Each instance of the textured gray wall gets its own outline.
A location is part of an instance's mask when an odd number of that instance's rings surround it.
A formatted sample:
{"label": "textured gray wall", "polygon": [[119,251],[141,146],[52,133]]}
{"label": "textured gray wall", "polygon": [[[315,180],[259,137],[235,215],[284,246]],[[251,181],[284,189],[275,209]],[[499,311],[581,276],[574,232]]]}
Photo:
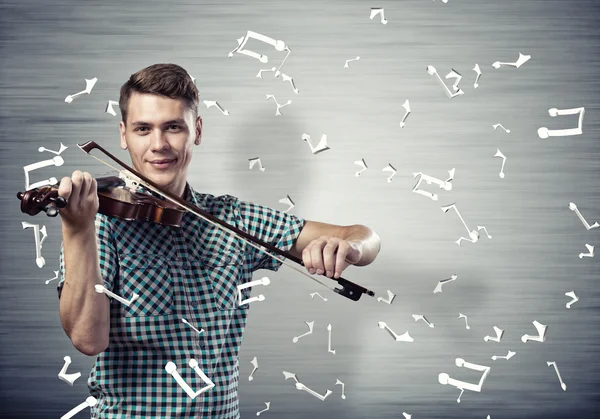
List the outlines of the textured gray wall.
{"label": "textured gray wall", "polygon": [[[101,174],[107,169],[75,146],[92,139],[127,161],[129,155],[118,148],[118,118],[103,112],[108,100],[118,100],[119,87],[133,72],[156,62],[180,63],[195,78],[203,100],[216,100],[232,114],[228,117],[201,104],[205,130],[190,167],[189,181],[198,191],[225,194],[285,210],[278,200],[289,194],[297,205],[290,211],[304,218],[339,224],[365,223],[380,234],[383,248],[376,262],[365,268],[349,267],[344,276],[384,295],[388,288],[398,295],[391,306],[365,296],[356,304],[330,292],[285,266],[278,272],[256,272],[271,278],[266,301],[252,305],[240,356],[242,417],[251,417],[270,400],[272,409],[264,417],[399,418],[405,411],[415,418],[588,418],[599,411],[600,304],[598,258],[578,258],[586,243],[600,247],[600,228],[587,231],[567,204],[574,201],[591,224],[600,219],[599,166],[599,3],[595,1],[499,0],[401,1],[267,1],[255,2],[107,1],[97,2],[9,0],[0,5],[1,57],[0,117],[2,226],[0,402],[5,417],[58,418],[86,398],[85,381],[94,360],[77,353],[60,327],[55,282],[44,284],[58,266],[61,220],[21,215],[15,193],[24,188],[23,166],[53,156],[36,150],[40,145],[56,150],[62,140],[66,164],[37,171],[33,180],[70,175],[75,168]],[[282,70],[294,78],[300,94],[269,72],[256,79],[257,70],[279,64],[284,54],[253,40],[247,46],[269,56],[266,66],[245,55],[227,56],[248,29],[286,42],[293,51]],[[458,405],[456,388],[437,383],[440,371],[460,380],[476,381],[479,374],[454,366],[456,357],[493,367],[481,393],[466,391]],[[454,166],[456,173],[452,192],[441,191],[438,203],[412,192],[414,171],[441,178]],[[538,138],[538,127],[564,128],[576,125],[577,116],[549,118],[548,108],[586,107],[582,136]],[[444,214],[439,207],[454,202],[470,227],[485,224],[493,238],[458,246],[453,242],[465,232],[454,212]],[[466,93],[449,101],[425,66],[434,65],[443,77],[453,68],[464,76],[460,86]],[[48,236],[43,248],[46,267],[35,266],[33,232],[21,228],[22,220],[46,225]],[[324,402],[294,388],[281,371],[296,372],[305,384],[319,392],[334,391]],[[301,138],[304,131],[317,140],[326,132],[331,150],[313,156]],[[56,378],[66,354],[74,360],[69,371],[84,374],[72,388]],[[549,325],[546,342],[520,342],[521,334],[534,334],[533,320]],[[414,343],[395,342],[376,324],[383,320],[399,333],[409,330]],[[494,61],[514,61],[520,51],[533,57],[520,68],[491,68]],[[91,93],[64,104],[65,96],[83,89],[85,77],[100,79]],[[368,19],[371,6],[384,7],[388,25]],[[495,324],[506,331],[501,343],[483,342]],[[279,117],[265,94],[275,94],[280,103],[292,100]],[[293,345],[292,337],[305,332],[304,321],[315,321],[315,332]],[[433,295],[437,281],[456,273],[459,279]],[[267,171],[248,170],[248,158],[260,156]],[[545,362],[556,361],[568,389],[562,392],[555,372]],[[505,178],[500,180],[496,148],[506,155]],[[358,178],[353,162],[363,157],[370,168]],[[331,322],[335,355],[328,354],[326,324]],[[399,171],[390,184],[382,170],[389,162]],[[408,98],[412,109],[405,128],[398,127]],[[517,353],[510,361],[491,361],[491,355],[505,355],[509,349]],[[410,314],[424,314],[436,327],[414,322]],[[253,382],[247,382],[253,356],[260,362]],[[569,310],[565,306],[571,289],[581,298]],[[481,67],[480,88],[473,89],[475,62]],[[342,401],[336,377],[345,382],[347,399]],[[326,303],[308,296],[316,290],[329,299]],[[511,133],[492,130],[494,123],[502,123]],[[468,315],[470,330],[466,330],[458,312]],[[343,69],[345,59],[362,57]]]}

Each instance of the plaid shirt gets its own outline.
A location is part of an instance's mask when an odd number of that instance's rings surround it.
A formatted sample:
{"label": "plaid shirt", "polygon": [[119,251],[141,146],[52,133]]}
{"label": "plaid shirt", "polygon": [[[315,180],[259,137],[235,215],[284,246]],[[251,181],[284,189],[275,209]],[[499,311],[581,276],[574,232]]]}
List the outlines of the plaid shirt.
{"label": "plaid shirt", "polygon": [[[129,301],[135,292],[140,297],[128,306],[111,298],[109,347],[97,357],[88,379],[89,393],[99,401],[91,410],[91,418],[98,418],[239,418],[238,390],[239,372],[238,353],[250,303],[239,306],[237,286],[251,281],[253,272],[259,269],[279,270],[280,262],[191,213],[185,212],[180,227],[164,226],[150,222],[126,221],[97,214],[95,221],[101,274],[106,288]],[[242,201],[230,195],[218,196],[196,193],[187,183],[186,200],[228,223],[284,250],[289,250],[304,226],[303,219],[264,206]],[[191,358],[216,386],[192,400],[164,368],[170,360],[176,365],[177,371],[194,392],[207,385],[189,364]],[[64,254],[61,242],[58,294],[60,299],[64,279]],[[204,329],[201,335],[182,321],[182,317],[199,330]],[[242,299],[250,298],[250,287],[242,291]],[[161,196],[151,191],[146,191],[155,196]]]}

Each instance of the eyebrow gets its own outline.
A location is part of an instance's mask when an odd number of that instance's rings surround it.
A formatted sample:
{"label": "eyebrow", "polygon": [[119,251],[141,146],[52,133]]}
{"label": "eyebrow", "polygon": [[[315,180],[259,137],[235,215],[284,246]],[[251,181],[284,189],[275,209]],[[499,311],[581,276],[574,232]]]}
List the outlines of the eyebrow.
{"label": "eyebrow", "polygon": [[[165,122],[161,125],[177,124],[181,124],[185,125],[185,120],[183,119],[174,119]],[[143,121],[136,121],[130,124],[133,126],[150,126],[153,124]]]}

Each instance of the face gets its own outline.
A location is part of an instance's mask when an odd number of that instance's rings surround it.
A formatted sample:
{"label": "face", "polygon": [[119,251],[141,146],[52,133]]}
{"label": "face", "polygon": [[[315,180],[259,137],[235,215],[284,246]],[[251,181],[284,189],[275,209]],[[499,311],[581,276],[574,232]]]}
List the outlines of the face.
{"label": "face", "polygon": [[[173,99],[157,95],[133,92],[129,100],[127,115],[127,126],[121,121],[120,126],[121,148],[129,150],[133,168],[163,189],[178,196],[182,196],[185,189],[187,177],[187,169],[192,157],[192,147],[201,143],[202,118],[198,116],[195,122],[192,110],[188,109],[182,99]],[[159,162],[169,160],[166,164]]]}

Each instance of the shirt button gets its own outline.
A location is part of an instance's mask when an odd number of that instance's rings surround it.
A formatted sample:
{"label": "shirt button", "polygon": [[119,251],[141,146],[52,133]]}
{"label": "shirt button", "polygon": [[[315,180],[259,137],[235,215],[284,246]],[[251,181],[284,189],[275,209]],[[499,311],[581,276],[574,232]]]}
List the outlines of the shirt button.
{"label": "shirt button", "polygon": [[205,348],[205,344],[203,340],[199,339],[198,342],[198,346],[201,348]]}
{"label": "shirt button", "polygon": [[195,300],[190,303],[192,305],[190,306],[196,307],[200,304],[197,302],[199,301]]}

